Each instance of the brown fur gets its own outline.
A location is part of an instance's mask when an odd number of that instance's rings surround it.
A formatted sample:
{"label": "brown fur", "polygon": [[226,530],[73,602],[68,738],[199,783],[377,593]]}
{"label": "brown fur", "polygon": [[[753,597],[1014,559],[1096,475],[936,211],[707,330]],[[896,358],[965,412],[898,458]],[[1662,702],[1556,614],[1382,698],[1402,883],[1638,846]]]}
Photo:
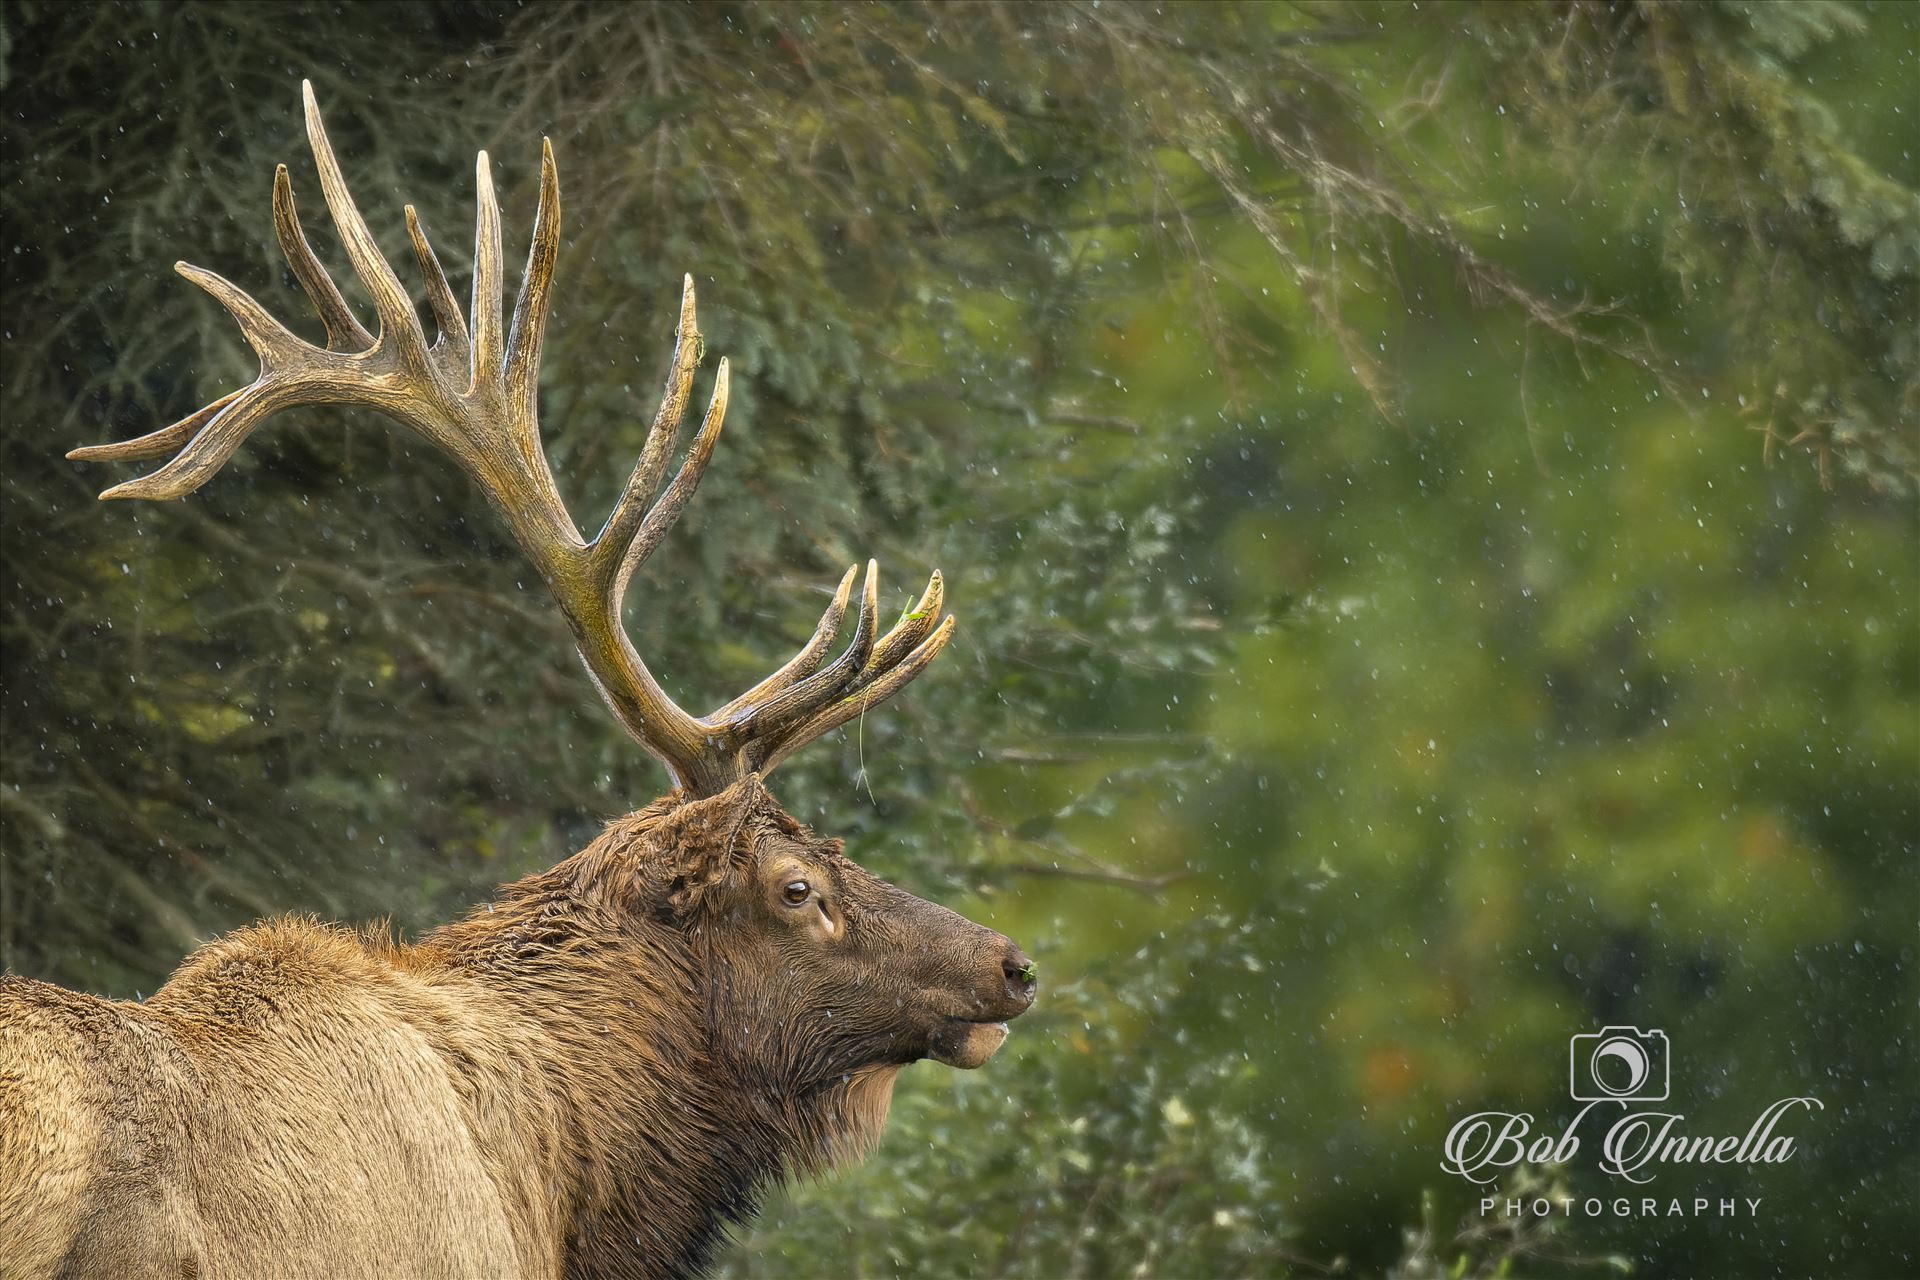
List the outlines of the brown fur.
{"label": "brown fur", "polygon": [[[294,917],[257,924],[200,949],[145,1003],[113,1002],[10,976],[0,979],[0,1277],[683,1276],[699,1272],[724,1234],[780,1176],[860,1157],[880,1138],[898,1069],[924,1055],[975,1066],[998,1042],[986,1020],[1017,1016],[1033,998],[1023,956],[1002,937],[875,879],[798,825],[751,778],[716,798],[683,804],[674,796],[615,822],[581,854],[499,891],[493,902],[412,945]],[[817,905],[796,908],[779,895],[799,877],[816,886]]]}

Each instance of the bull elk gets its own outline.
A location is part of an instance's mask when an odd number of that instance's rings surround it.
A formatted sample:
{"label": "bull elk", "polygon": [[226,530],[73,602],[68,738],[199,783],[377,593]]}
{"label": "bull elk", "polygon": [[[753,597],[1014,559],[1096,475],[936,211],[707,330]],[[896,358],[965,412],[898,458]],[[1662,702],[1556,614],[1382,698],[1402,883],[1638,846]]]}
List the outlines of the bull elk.
{"label": "bull elk", "polygon": [[719,1241],[780,1178],[864,1155],[882,1132],[898,1071],[924,1057],[965,1069],[984,1064],[1035,997],[1034,967],[1009,939],[877,879],[784,812],[762,779],[792,752],[898,692],[935,658],[953,633],[937,571],[914,609],[879,635],[875,567],[868,562],[849,644],[828,661],[855,583],[850,569],[805,646],[762,682],[703,717],[668,697],[624,630],[621,603],[631,578],[681,514],[713,455],[728,399],[728,363],[720,360],[703,423],[676,472],[666,480],[702,349],[688,277],[664,396],[636,465],[599,534],[584,540],[557,491],[537,428],[537,377],[559,239],[560,199],[551,144],[545,146],[531,251],[512,320],[502,324],[500,219],[485,152],[477,160],[478,212],[470,311],[464,315],[411,206],[405,219],[438,333],[434,341],[352,200],[307,85],[304,116],[325,202],[379,322],[364,329],[304,237],[284,165],[272,190],[277,239],[325,327],[324,347],[301,340],[229,280],[183,262],[176,269],[229,310],[262,363],[258,379],[167,428],[128,442],[73,450],[84,462],[172,458],[102,498],[177,499],[203,486],[268,417],[294,406],[341,403],[382,413],[444,450],[485,494],[547,584],[606,706],[671,775],[671,790],[554,867],[498,889],[492,902],[412,943],[291,917],[258,923],[200,948],[144,1003],[115,1002],[12,976],[0,980],[0,1272],[9,1277],[685,1276],[703,1271]]}

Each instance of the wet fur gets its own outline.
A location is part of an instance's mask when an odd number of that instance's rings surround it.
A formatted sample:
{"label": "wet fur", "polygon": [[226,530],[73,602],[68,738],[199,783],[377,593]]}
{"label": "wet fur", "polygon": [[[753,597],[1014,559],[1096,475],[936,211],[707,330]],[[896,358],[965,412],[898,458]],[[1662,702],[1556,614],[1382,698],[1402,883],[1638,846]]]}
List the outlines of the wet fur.
{"label": "wet fur", "polygon": [[835,843],[814,840],[751,780],[721,797],[684,806],[671,797],[614,823],[580,855],[501,890],[493,903],[411,945],[306,919],[283,918],[244,929],[199,950],[145,1003],[112,1002],[19,978],[0,978],[0,1276],[478,1276],[671,1277],[698,1274],[726,1233],[780,1177],[863,1156],[880,1139],[899,1062],[828,1074],[832,1054],[780,1020],[797,1064],[776,1070],[713,1034],[717,1011],[754,1028],[763,1020],[713,975],[725,924],[701,913],[767,832],[808,842],[817,858],[840,858]]}

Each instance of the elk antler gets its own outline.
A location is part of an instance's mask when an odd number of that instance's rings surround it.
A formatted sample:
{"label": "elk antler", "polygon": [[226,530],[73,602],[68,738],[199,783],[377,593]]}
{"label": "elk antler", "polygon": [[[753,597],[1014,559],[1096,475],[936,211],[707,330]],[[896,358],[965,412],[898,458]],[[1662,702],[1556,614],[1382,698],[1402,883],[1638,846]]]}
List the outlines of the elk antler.
{"label": "elk antler", "polygon": [[412,206],[404,211],[439,336],[429,345],[411,297],[379,250],[344,183],[309,84],[303,82],[306,125],[325,200],[355,271],[371,295],[379,324],[377,337],[362,327],[304,237],[285,165],[276,171],[273,202],[279,244],[327,330],[324,349],[296,337],[249,295],[219,275],[182,262],[175,269],[230,311],[262,363],[258,379],[169,427],[131,441],[72,450],[68,458],[105,462],[175,456],[156,471],[106,490],[101,498],[178,499],[205,484],[267,417],[293,406],[328,403],[364,406],[399,421],[451,456],[487,496],[550,587],[597,688],[623,725],[691,795],[711,795],[752,771],[769,771],[793,751],[898,692],[930,663],[951,637],[955,619],[939,620],[944,585],[936,570],[919,602],[884,636],[876,639],[877,567],[868,561],[852,642],[834,661],[822,665],[844,618],[856,570],[849,569],[808,644],[770,677],[704,718],[685,712],[663,691],[625,633],[621,610],[626,585],[683,511],[711,459],[728,402],[728,363],[721,359],[703,424],[676,474],[660,489],[676,443],[701,352],[692,278],[685,278],[676,343],[661,404],[638,462],[604,527],[591,541],[583,540],[556,487],[540,438],[537,416],[537,376],[559,240],[559,189],[551,143],[544,140],[538,209],[524,281],[509,327],[502,335],[500,218],[485,151],[477,158],[478,211],[470,317],[464,317]]}

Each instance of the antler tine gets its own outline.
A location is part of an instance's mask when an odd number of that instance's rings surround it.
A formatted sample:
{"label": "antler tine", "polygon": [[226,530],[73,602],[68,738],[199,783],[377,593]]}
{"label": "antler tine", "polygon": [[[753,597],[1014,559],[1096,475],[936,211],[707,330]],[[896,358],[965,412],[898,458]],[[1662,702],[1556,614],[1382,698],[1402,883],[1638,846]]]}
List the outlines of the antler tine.
{"label": "antler tine", "polygon": [[520,295],[516,304],[506,351],[504,378],[509,396],[520,409],[514,420],[527,427],[537,423],[538,370],[552,299],[552,282],[558,254],[560,227],[560,206],[557,170],[550,140],[543,137],[541,179],[535,225]]}
{"label": "antler tine", "polygon": [[296,279],[315,307],[326,329],[328,349],[361,351],[373,346],[375,339],[357,320],[330,275],[314,253],[301,225],[287,166],[283,164],[276,167],[273,195],[273,207],[276,235]]}
{"label": "antler tine", "polygon": [[297,353],[323,354],[291,332],[245,291],[216,273],[183,261],[175,264],[175,272],[206,291],[231,314],[240,327],[244,338],[263,362],[264,378],[273,376],[278,372],[273,363]]}
{"label": "antler tine", "polygon": [[[836,660],[808,681],[818,680],[822,689],[849,682],[867,662],[872,654],[877,633],[878,597],[878,567],[876,559],[868,559],[863,577],[860,604],[851,643]],[[802,682],[794,687],[797,694],[809,682]],[[795,700],[803,702],[807,699],[803,696]]]}
{"label": "antler tine", "polygon": [[793,752],[891,698],[919,675],[947,645],[957,624],[956,618],[949,614],[935,631],[896,666],[866,686],[817,711],[755,754],[754,767],[768,774]]}
{"label": "antler tine", "polygon": [[130,461],[161,457],[174,453],[245,392],[243,388],[228,393],[176,423],[133,440],[100,445],[76,447],[64,455],[69,460],[89,462]]}
{"label": "antler tine", "polygon": [[440,342],[449,343],[464,354],[470,341],[465,317],[461,312],[449,282],[426,236],[414,206],[408,203],[404,210],[409,235],[415,255],[425,281],[430,305],[434,313]]}
{"label": "antler tine", "polygon": [[691,274],[683,276],[683,288],[675,346],[662,399],[639,459],[595,543],[610,558],[623,556],[645,517],[647,502],[657,490],[675,444],[690,396],[694,371],[702,353],[703,341],[697,327],[695,286]]}
{"label": "antler tine", "polygon": [[853,638],[845,651],[825,668],[792,685],[759,705],[742,709],[734,718],[733,729],[743,741],[779,733],[852,684],[872,655],[877,627],[877,561],[868,560]]}
{"label": "antler tine", "polygon": [[501,274],[501,223],[488,155],[483,149],[476,156],[476,226],[471,301],[472,340],[470,370],[471,388],[481,387],[500,366],[502,356],[501,317],[502,297]]}
{"label": "antler tine", "polygon": [[[877,571],[870,560],[861,619],[853,642],[832,669],[808,679],[830,644],[843,615],[846,595],[858,567],[850,569],[811,640],[793,659],[753,689],[712,714],[707,720],[733,725],[735,732],[751,739],[782,736],[783,726],[806,726],[810,715],[837,696],[844,697],[879,684],[925,641],[938,624],[944,593],[943,577],[936,569],[921,597],[876,644],[872,638]],[[827,729],[805,733],[808,740]]]}
{"label": "antler tine", "polygon": [[352,265],[371,296],[382,327],[382,337],[423,352],[426,342],[412,301],[380,250],[348,190],[322,121],[310,80],[301,82],[306,126],[325,200]]}
{"label": "antler tine", "polygon": [[736,719],[741,712],[761,703],[810,675],[818,669],[838,632],[860,566],[856,565],[848,569],[810,639],[789,661],[751,689],[726,704],[707,717],[708,721],[725,723]]}
{"label": "antler tine", "polygon": [[908,610],[876,645],[870,658],[863,668],[861,681],[871,681],[871,674],[890,669],[907,653],[917,647],[938,624],[944,600],[944,578],[936,569],[930,576],[927,586],[918,602]]}
{"label": "antler tine", "polygon": [[[936,629],[945,589],[941,575],[936,570],[919,600],[876,645],[873,636],[878,567],[870,560],[856,636],[846,651],[828,668],[755,705],[734,708],[733,731],[749,744],[748,755],[766,772],[785,755],[897,692],[927,665],[947,641]],[[952,618],[943,625],[950,631]]]}
{"label": "antler tine", "polygon": [[621,555],[612,579],[610,590],[616,609],[634,572],[650,555],[678,519],[703,477],[723,426],[730,388],[730,363],[723,357],[718,364],[709,405],[699,432],[672,481],[647,512],[632,540]]}
{"label": "antler tine", "polygon": [[170,428],[122,447],[138,452],[136,456],[153,456],[163,440],[170,441],[194,431],[173,459],[152,473],[107,489],[100,499],[176,499],[202,486],[229,460],[255,428],[276,411],[320,397],[308,387],[316,368],[324,378],[330,361],[339,359],[293,335],[251,296],[217,274],[180,261],[175,272],[209,292],[237,320],[243,336],[260,358],[262,370],[255,382],[217,403],[218,409],[209,415],[206,408]]}
{"label": "antler tine", "polygon": [[98,495],[101,500],[143,499],[164,500],[180,498],[204,485],[232,457],[252,431],[274,413],[303,401],[297,385],[264,377],[236,394],[166,465],[144,476],[112,487]]}

